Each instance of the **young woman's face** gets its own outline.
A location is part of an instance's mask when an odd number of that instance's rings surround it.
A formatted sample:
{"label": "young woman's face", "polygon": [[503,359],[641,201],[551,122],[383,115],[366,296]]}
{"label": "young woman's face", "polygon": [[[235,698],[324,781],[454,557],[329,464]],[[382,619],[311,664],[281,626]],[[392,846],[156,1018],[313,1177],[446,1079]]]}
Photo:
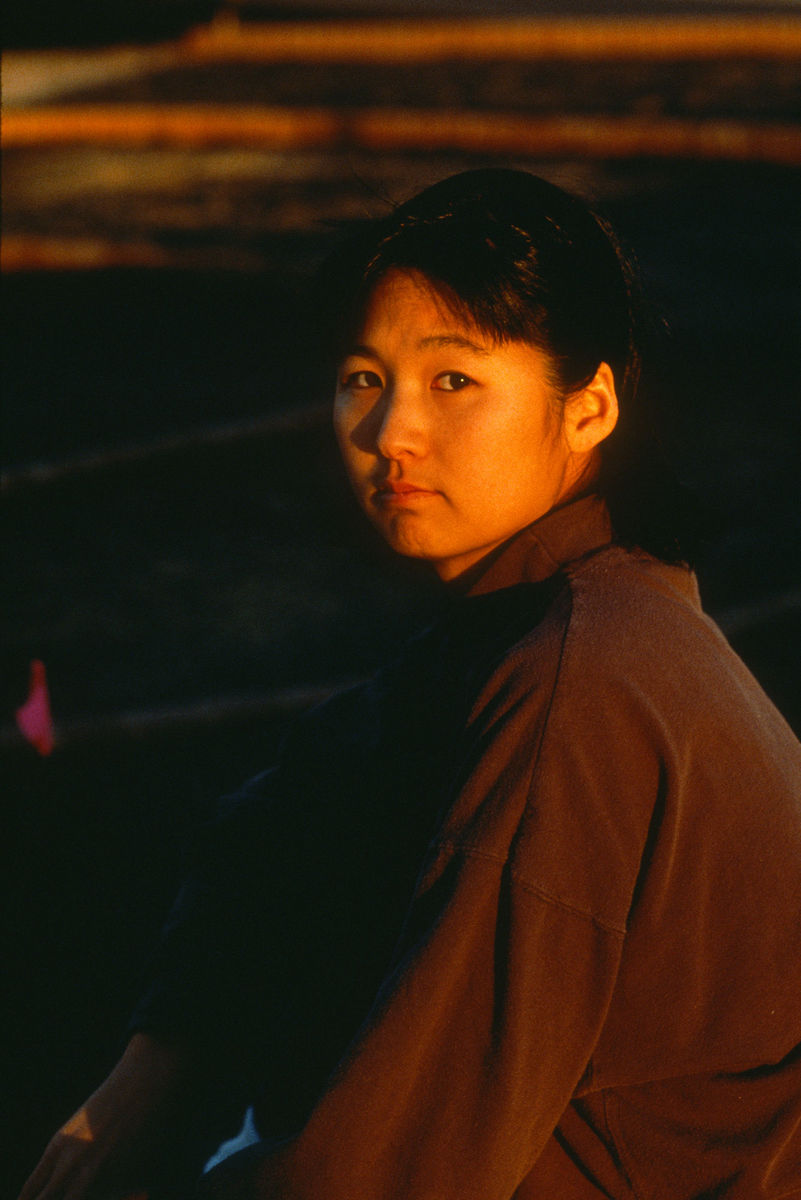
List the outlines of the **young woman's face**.
{"label": "young woman's face", "polygon": [[389,272],[373,291],[362,325],[340,367],[334,417],[337,438],[353,488],[362,507],[389,544],[401,554],[429,561],[443,580],[452,580],[505,540],[550,510],[574,489],[580,469],[566,443],[543,353],[528,343],[514,342],[498,345],[454,317],[419,272]]}

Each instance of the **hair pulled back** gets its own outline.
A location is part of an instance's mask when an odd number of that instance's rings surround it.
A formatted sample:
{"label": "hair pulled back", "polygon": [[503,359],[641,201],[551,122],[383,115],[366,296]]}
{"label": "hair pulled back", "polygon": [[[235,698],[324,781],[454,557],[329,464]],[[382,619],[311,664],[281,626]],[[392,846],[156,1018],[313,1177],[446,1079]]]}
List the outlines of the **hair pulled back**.
{"label": "hair pulled back", "polygon": [[333,253],[318,278],[318,326],[329,354],[338,359],[359,324],[371,292],[388,271],[401,268],[422,273],[455,316],[496,342],[524,341],[546,354],[553,384],[562,399],[588,385],[603,361],[613,372],[620,408],[618,427],[602,446],[598,488],[607,501],[618,540],[641,547],[668,561],[688,560],[687,538],[681,533],[679,490],[662,461],[640,389],[641,363],[639,304],[633,271],[609,227],[583,201],[535,175],[513,169],[491,168],[463,172],[432,185],[378,221],[367,222]]}

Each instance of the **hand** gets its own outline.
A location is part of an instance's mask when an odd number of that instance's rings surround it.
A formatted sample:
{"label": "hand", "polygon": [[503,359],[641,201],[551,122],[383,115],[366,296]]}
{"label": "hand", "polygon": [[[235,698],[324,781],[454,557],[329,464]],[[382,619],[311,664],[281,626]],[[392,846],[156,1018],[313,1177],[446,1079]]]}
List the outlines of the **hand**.
{"label": "hand", "polygon": [[184,1071],[179,1052],[145,1035],[136,1035],[110,1076],[52,1138],[34,1172],[22,1190],[19,1200],[148,1200],[148,1185],[161,1151],[168,1142],[170,1126],[182,1098]]}

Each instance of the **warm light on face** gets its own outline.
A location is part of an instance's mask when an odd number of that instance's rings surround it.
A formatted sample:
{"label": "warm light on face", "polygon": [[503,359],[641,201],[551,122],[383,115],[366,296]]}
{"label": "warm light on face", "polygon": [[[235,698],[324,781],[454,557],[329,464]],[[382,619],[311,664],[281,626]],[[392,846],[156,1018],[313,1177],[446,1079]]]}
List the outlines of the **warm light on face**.
{"label": "warm light on face", "polygon": [[498,344],[456,318],[421,274],[396,270],[387,274],[375,288],[350,351],[340,365],[333,421],[353,489],[368,516],[396,552],[431,562],[442,580],[455,578],[512,535],[546,513],[574,490],[588,463],[572,454],[564,436],[544,353],[523,341]]}

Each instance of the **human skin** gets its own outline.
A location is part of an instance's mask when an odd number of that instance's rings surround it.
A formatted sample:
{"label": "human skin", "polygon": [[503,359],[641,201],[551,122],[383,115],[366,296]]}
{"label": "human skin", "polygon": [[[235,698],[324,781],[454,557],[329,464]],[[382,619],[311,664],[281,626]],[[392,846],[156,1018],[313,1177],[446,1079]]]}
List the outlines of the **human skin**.
{"label": "human skin", "polygon": [[340,366],[334,406],[334,427],[352,487],[369,519],[397,553],[430,562],[442,581],[456,580],[505,540],[587,486],[598,468],[597,445],[615,428],[617,405],[611,368],[602,363],[590,385],[565,398],[557,394],[548,357],[540,348],[522,341],[497,342],[454,315],[432,285],[419,271],[388,271],[371,293],[362,322]]}
{"label": "human skin", "polygon": [[52,1138],[41,1159],[19,1196],[24,1200],[146,1200],[150,1178],[155,1166],[190,1109],[193,1090],[192,1072],[180,1050],[143,1034],[136,1034],[111,1074]]}

